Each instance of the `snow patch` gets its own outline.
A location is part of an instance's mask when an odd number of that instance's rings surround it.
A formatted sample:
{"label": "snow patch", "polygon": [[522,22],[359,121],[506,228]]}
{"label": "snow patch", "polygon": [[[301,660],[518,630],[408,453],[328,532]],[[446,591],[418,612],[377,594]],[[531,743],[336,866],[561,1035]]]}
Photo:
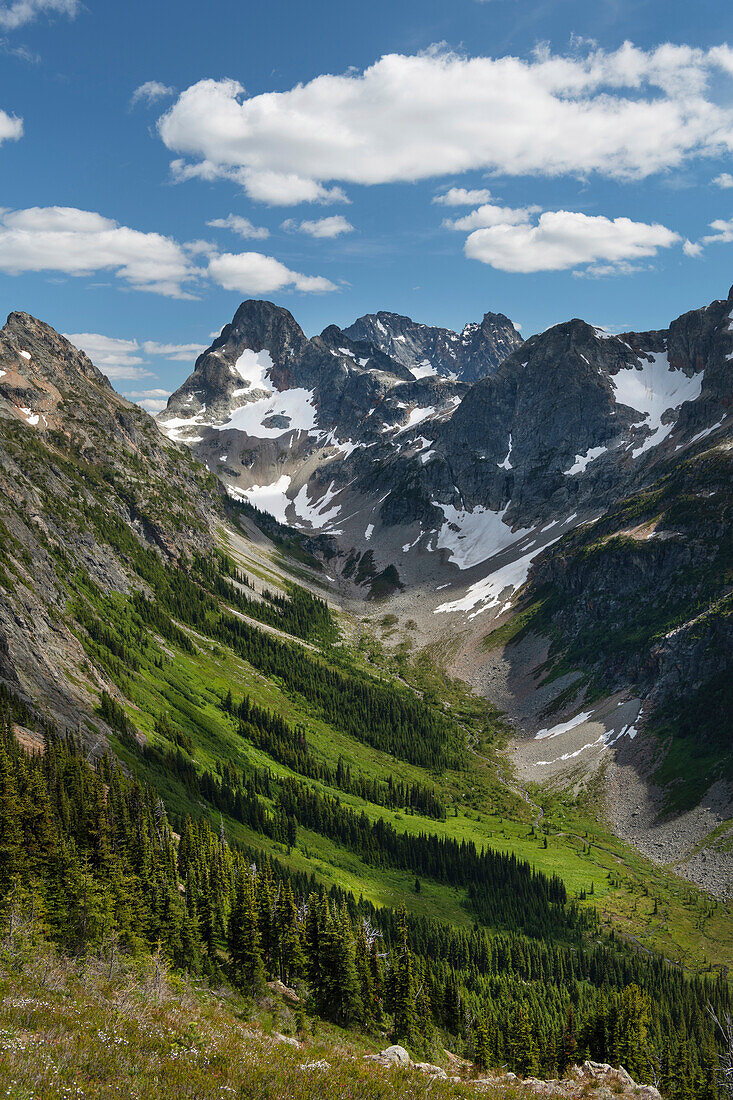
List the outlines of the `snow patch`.
{"label": "snow patch", "polygon": [[451,505],[437,504],[443,512],[445,519],[438,536],[437,547],[451,551],[449,559],[461,569],[467,569],[477,565],[517,542],[530,533],[532,529],[521,529],[515,532],[503,521],[509,505],[497,512],[478,506],[471,510],[460,510]]}
{"label": "snow patch", "polygon": [[415,379],[420,379],[433,376],[438,376],[438,372],[428,359],[423,359],[417,366],[411,367],[409,369]]}
{"label": "snow patch", "polygon": [[240,500],[244,499],[257,508],[272,514],[280,523],[287,523],[286,511],[290,503],[287,493],[291,479],[288,475],[283,475],[275,482],[268,485],[254,485],[244,490],[227,485],[227,490],[232,497]]}
{"label": "snow patch", "polygon": [[370,540],[374,529],[374,524],[368,524],[366,528],[364,533],[364,537],[368,540]]}
{"label": "snow patch", "polygon": [[293,501],[295,513],[300,519],[309,522],[313,528],[320,528],[325,526],[338,515],[341,510],[340,504],[329,507],[332,499],[341,491],[335,488],[332,481],[324,495],[313,503],[308,501],[308,485],[303,485]]}
{"label": "snow patch", "polygon": [[725,414],[719,422],[705,429],[698,433],[690,439],[689,444],[692,444],[708,436],[713,432],[722,426],[728,414]]}
{"label": "snow patch", "polygon": [[411,410],[408,417],[407,423],[399,428],[400,433],[412,428],[429,418],[435,415],[437,410],[433,405],[428,407],[417,407]]}
{"label": "snow patch", "polygon": [[510,459],[513,444],[512,435],[510,432],[509,436],[508,451],[506,456],[502,462],[497,464],[498,467],[502,469],[509,470],[513,469]]}
{"label": "snow patch", "polygon": [[630,407],[640,414],[639,421],[644,421],[651,433],[643,443],[631,452],[634,458],[662,442],[673,429],[674,420],[662,425],[662,417],[669,409],[676,409],[685,402],[697,399],[702,391],[703,372],[688,377],[680,370],[671,370],[666,352],[652,354],[652,361],[643,360],[640,368],[624,368],[610,378],[615,394],[616,402]]}
{"label": "snow patch", "polygon": [[36,426],[38,423],[40,418],[39,414],[34,414],[30,408],[24,407],[19,407],[19,411],[25,416],[27,424],[30,426]]}
{"label": "snow patch", "polygon": [[[221,425],[213,425],[219,430],[238,429],[255,438],[277,438],[291,431],[311,432],[316,426],[316,417],[317,413],[314,402],[314,392],[303,388],[292,388],[252,402],[232,411],[229,419]],[[276,415],[286,417],[289,422],[287,427],[263,424],[263,420]]]}
{"label": "snow patch", "polygon": [[[586,743],[576,750],[567,752],[553,759],[536,761],[533,766],[547,766],[572,759],[580,755],[588,749],[600,746],[604,749],[614,746],[623,736],[633,740],[637,735],[642,713],[640,708],[638,715],[632,722],[623,725],[617,734],[615,728],[603,730],[596,740]],[[592,711],[578,716],[562,726],[554,727],[557,732],[540,731],[536,736],[536,740],[542,736],[554,736],[573,728],[592,718]],[[619,705],[623,705],[624,700]]]}
{"label": "snow patch", "polygon": [[466,595],[462,598],[439,606],[434,613],[470,611],[480,604],[485,604],[468,617],[473,619],[479,614],[499,604],[501,595],[510,587],[511,593],[501,610],[508,609],[512,595],[526,580],[532,560],[540,552],[536,550],[507,564],[480,581],[470,586]]}
{"label": "snow patch", "polygon": [[592,748],[605,742],[605,735],[601,734],[594,742],[587,743],[580,748],[572,752],[565,753],[559,757],[552,760],[544,760],[535,762],[534,766],[547,766],[561,761],[565,761],[577,757],[588,748]]}
{"label": "snow patch", "polygon": [[569,469],[563,472],[565,476],[571,476],[584,471],[588,465],[602,454],[608,450],[604,445],[599,447],[591,448],[584,454],[576,454],[574,462]]}
{"label": "snow patch", "polygon": [[246,348],[239,357],[231,370],[239,375],[247,384],[245,391],[251,389],[270,389],[268,382],[269,372],[274,365],[270,354],[265,350],[258,352]]}
{"label": "snow patch", "polygon": [[31,355],[28,351],[24,350],[20,350],[19,353],[23,358],[29,361],[31,360]]}
{"label": "snow patch", "polygon": [[583,712],[568,721],[549,728],[544,728],[538,731],[535,735],[535,740],[539,740],[558,736],[583,723],[592,716],[592,712]]}
{"label": "snow patch", "polygon": [[[469,587],[465,595],[457,600],[440,605],[433,613],[472,611],[471,619],[500,603],[500,599],[507,589],[511,590],[501,609],[500,613],[510,608],[512,595],[526,581],[532,561],[543,551],[561,538],[562,534],[546,542],[541,546],[503,565]],[[526,530],[515,533],[516,538],[523,537],[532,532]],[[563,528],[576,517],[571,516],[562,523]]]}

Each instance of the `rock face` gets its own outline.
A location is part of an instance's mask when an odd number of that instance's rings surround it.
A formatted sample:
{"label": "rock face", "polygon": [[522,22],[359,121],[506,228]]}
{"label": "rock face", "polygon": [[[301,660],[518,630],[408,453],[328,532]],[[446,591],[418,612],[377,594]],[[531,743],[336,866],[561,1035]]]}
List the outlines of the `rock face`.
{"label": "rock face", "polygon": [[[417,381],[408,369],[371,344],[352,339],[334,325],[309,341],[288,311],[269,302],[247,301],[240,306],[232,322],[197,360],[193,373],[173,395],[160,419],[163,426],[206,428],[232,426],[256,438],[280,438],[290,432],[313,432],[317,424],[323,434],[334,430],[341,435],[362,435],[364,418],[379,411],[372,430],[390,423],[397,424],[409,418],[409,408],[423,395],[433,395],[442,401],[465,390],[440,379]],[[391,392],[401,385],[409,388],[399,388],[399,399]]]}
{"label": "rock face", "polygon": [[408,317],[380,310],[377,314],[364,315],[344,330],[351,338],[367,342],[404,366],[418,377],[433,373],[471,383],[492,373],[522,343],[522,339],[511,321],[504,314],[486,313],[480,323],[468,323],[460,334],[447,329],[417,323]]}
{"label": "rock face", "polygon": [[384,1049],[378,1054],[370,1055],[366,1055],[365,1058],[386,1066],[393,1065],[410,1065],[412,1061],[408,1052],[405,1048],[399,1045],[393,1045]]}
{"label": "rock face", "polygon": [[420,378],[369,343],[352,338],[333,325],[308,341],[288,311],[265,302],[245,302],[211,347],[198,358],[193,373],[171,397],[158,422],[170,437],[187,443],[198,457],[222,475],[234,496],[244,496],[281,519],[310,530],[326,529],[334,510],[330,500],[347,482],[358,483],[362,470],[367,479],[377,463],[393,453],[425,451],[441,422],[451,415],[469,387],[433,373]]}
{"label": "rock face", "polygon": [[48,326],[25,313],[12,313],[0,334],[0,677],[19,695],[31,701],[43,699],[46,712],[64,727],[97,702],[100,685],[76,634],[67,625],[65,614],[69,594],[63,582],[69,573],[82,570],[103,592],[128,590],[129,582],[125,555],[113,547],[112,526],[120,521],[138,543],[173,561],[214,544],[210,533],[221,507],[221,487],[192,461],[187,451],[164,437],[151,417],[115,393],[106,378],[86,356]]}

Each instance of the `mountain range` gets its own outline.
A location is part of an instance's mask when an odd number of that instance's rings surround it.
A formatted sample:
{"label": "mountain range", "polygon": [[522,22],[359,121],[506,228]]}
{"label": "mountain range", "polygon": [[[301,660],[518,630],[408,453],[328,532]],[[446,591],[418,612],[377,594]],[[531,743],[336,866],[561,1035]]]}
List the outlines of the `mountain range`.
{"label": "mountain range", "polygon": [[[730,815],[731,737],[716,718],[730,667],[730,450],[733,392],[733,289],[727,298],[686,313],[661,330],[612,334],[576,318],[522,341],[509,319],[492,313],[459,335],[383,311],[308,340],[287,310],[267,302],[244,302],[157,419],[168,437],[184,442],[224,483],[229,494],[330,545],[328,572],[341,597],[358,609],[363,598],[391,596],[390,613],[414,624],[417,645],[448,638],[447,667],[501,702],[522,731],[515,763],[527,778],[607,765],[610,744],[639,771],[685,788],[672,801],[688,811],[713,787],[709,815],[693,829],[695,837]],[[654,826],[659,798],[624,780],[637,796],[617,799],[617,826],[653,852],[670,854],[669,839]],[[480,654],[487,635],[513,634],[519,611],[525,636],[546,638],[545,649],[515,640],[496,667]],[[631,744],[639,728],[657,730],[667,749]],[[675,859],[684,859],[685,844],[671,845]],[[692,698],[699,720],[690,727]]]}

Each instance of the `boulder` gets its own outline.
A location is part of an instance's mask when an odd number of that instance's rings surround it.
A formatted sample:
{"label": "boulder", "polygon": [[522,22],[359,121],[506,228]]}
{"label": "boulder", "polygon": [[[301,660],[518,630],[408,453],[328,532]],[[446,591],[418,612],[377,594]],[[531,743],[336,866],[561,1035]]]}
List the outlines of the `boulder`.
{"label": "boulder", "polygon": [[407,1065],[411,1064],[411,1059],[409,1054],[405,1048],[399,1045],[393,1045],[384,1049],[378,1054],[366,1055],[365,1058],[385,1066],[394,1065]]}
{"label": "boulder", "polygon": [[289,1045],[297,1049],[301,1049],[301,1043],[296,1038],[283,1035],[283,1034],[276,1031],[273,1034],[273,1038],[276,1042]]}
{"label": "boulder", "polygon": [[267,982],[267,986],[272,992],[277,993],[287,1000],[293,1003],[299,1003],[300,999],[296,992],[291,988],[286,986],[281,980],[278,979],[273,981]]}
{"label": "boulder", "polygon": [[628,1095],[646,1100],[662,1100],[659,1091],[653,1086],[637,1084],[625,1068],[621,1067],[614,1067],[606,1063],[598,1063],[587,1060],[580,1066],[572,1067],[569,1076],[580,1084],[591,1084],[596,1088],[604,1087],[608,1089],[615,1095]]}
{"label": "boulder", "polygon": [[438,1066],[427,1062],[414,1062],[414,1068],[426,1074],[442,1079],[446,1079],[447,1077],[445,1070]]}
{"label": "boulder", "polygon": [[578,1080],[589,1080],[609,1084],[617,1084],[625,1088],[634,1087],[635,1083],[630,1074],[622,1067],[617,1068],[605,1063],[597,1063],[586,1059],[583,1065],[573,1067],[571,1074]]}

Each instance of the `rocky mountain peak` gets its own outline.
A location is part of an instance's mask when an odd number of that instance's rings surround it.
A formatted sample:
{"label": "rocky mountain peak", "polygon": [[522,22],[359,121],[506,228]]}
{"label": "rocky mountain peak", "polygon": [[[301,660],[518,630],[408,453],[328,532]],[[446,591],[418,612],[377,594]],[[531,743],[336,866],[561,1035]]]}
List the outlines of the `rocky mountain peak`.
{"label": "rocky mountain peak", "polygon": [[184,420],[197,417],[206,412],[209,419],[222,420],[235,408],[252,399],[253,395],[270,389],[274,380],[268,376],[275,371],[287,374],[293,360],[299,356],[308,342],[302,330],[288,310],[265,300],[247,300],[239,306],[231,323],[227,324],[208,349],[197,358],[193,373],[171,397],[163,420]]}
{"label": "rocky mountain peak", "polygon": [[0,361],[0,369],[8,370],[8,366],[16,368],[27,379],[52,384],[63,381],[72,384],[81,377],[110,389],[110,383],[104,374],[92,363],[90,359],[50,326],[25,312],[15,311],[9,314],[5,325],[0,332],[0,357],[8,357]]}
{"label": "rocky mountain peak", "polygon": [[85,411],[90,413],[97,404],[118,400],[107,379],[84,354],[48,325],[25,312],[12,312],[0,332],[0,412],[41,431],[51,428],[59,428],[68,418],[64,410],[76,409],[82,424]]}
{"label": "rocky mountain peak", "polygon": [[[677,319],[667,329],[615,335],[576,317],[523,341],[506,316],[489,313],[457,334],[384,311],[363,317],[345,330],[331,324],[320,335],[293,346],[293,354],[279,362],[250,335],[248,348],[233,323],[198,361],[194,373],[174,396],[159,423],[220,475],[230,490],[299,529],[336,534],[347,552],[370,553],[381,568],[398,560],[401,584],[423,583],[426,569],[441,587],[447,562],[461,574],[479,570],[524,579],[532,559],[547,545],[652,476],[652,471],[714,433],[726,433],[731,396],[731,305],[721,301]],[[244,303],[266,335],[282,323],[295,342],[299,337],[286,312]],[[470,606],[447,600],[444,611],[502,606],[492,582]],[[497,331],[505,342],[503,362],[470,385],[455,376],[483,369],[498,345]]]}
{"label": "rocky mountain peak", "polygon": [[410,370],[416,379],[435,374],[471,383],[494,372],[502,362],[523,341],[512,322],[502,314],[487,312],[481,322],[469,322],[460,334],[448,329],[419,323],[404,315],[382,311],[364,315],[343,331],[352,338],[369,342]]}
{"label": "rocky mountain peak", "polygon": [[213,343],[213,348],[236,341],[242,351],[247,348],[255,352],[267,351],[275,364],[283,363],[301,350],[306,341],[305,334],[287,309],[265,300],[247,300],[239,306],[230,325],[225,326],[218,340]]}

